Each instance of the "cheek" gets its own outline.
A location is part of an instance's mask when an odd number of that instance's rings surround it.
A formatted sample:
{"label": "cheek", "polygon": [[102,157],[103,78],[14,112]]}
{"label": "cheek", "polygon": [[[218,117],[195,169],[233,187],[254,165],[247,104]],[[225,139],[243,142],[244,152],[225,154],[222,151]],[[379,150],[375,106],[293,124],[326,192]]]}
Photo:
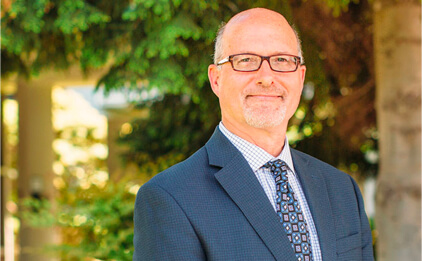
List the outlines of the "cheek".
{"label": "cheek", "polygon": [[234,104],[239,102],[242,98],[244,89],[242,86],[246,86],[244,79],[236,77],[235,78],[232,74],[231,77],[226,77],[222,78],[220,94],[226,101],[228,103]]}
{"label": "cheek", "polygon": [[290,86],[294,86],[290,89],[289,94],[289,102],[288,100],[289,111],[293,114],[296,110],[300,102],[302,90],[301,86],[302,86],[300,82],[295,82],[295,83],[290,85]]}
{"label": "cheek", "polygon": [[224,90],[222,95],[223,101],[225,106],[230,108],[230,110],[234,111],[238,111],[242,106],[243,100],[241,92],[232,88],[229,88]]}
{"label": "cheek", "polygon": [[236,106],[235,100],[238,100],[235,98],[236,94],[236,93],[233,86],[229,84],[224,84],[224,81],[219,90],[219,98],[220,106],[223,111],[233,111]]}
{"label": "cheek", "polygon": [[300,102],[301,96],[301,92],[302,94],[301,88],[299,88],[295,90],[294,91],[292,96],[295,103],[296,104],[298,104]]}
{"label": "cheek", "polygon": [[300,102],[301,95],[299,94],[295,94],[294,99],[292,102],[291,107],[293,108],[291,108],[293,112],[293,114],[296,110]]}

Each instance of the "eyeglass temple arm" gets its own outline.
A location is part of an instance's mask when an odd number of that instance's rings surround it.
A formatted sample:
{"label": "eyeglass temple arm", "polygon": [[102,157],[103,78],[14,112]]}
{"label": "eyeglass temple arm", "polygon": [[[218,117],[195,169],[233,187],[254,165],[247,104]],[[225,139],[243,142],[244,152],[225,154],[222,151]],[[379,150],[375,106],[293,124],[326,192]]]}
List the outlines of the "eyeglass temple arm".
{"label": "eyeglass temple arm", "polygon": [[218,62],[217,65],[221,65],[230,61],[230,57],[227,57],[223,59]]}

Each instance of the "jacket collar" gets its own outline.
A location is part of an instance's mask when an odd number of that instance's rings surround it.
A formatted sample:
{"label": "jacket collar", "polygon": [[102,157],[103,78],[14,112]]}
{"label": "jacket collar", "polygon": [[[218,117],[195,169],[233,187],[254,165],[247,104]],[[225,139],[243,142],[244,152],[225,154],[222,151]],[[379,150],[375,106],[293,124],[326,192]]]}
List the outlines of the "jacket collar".
{"label": "jacket collar", "polygon": [[207,150],[209,159],[209,164],[221,168],[214,176],[229,196],[242,212],[256,232],[273,255],[276,260],[295,260],[296,257],[281,225],[279,219],[255,175],[242,155],[217,128],[210,140],[205,146]]}
{"label": "jacket collar", "polygon": [[[295,258],[290,243],[285,235],[277,215],[271,205],[265,193],[248,164],[241,154],[234,146],[221,132],[217,127],[213,135],[205,146],[207,151],[210,165],[222,168],[215,175],[215,177],[224,189],[244,214],[251,225],[272,253],[276,260],[295,260]],[[336,260],[336,247],[335,231],[333,215],[326,183],[320,168],[314,165],[315,160],[291,148],[291,153],[295,170],[304,192],[317,230],[322,256],[324,260]]]}
{"label": "jacket collar", "polygon": [[336,260],[336,247],[335,222],[332,210],[330,196],[328,193],[328,187],[324,178],[321,168],[314,164],[317,160],[305,155],[302,153],[292,149],[291,152],[294,166],[309,206],[318,235],[323,260]]}

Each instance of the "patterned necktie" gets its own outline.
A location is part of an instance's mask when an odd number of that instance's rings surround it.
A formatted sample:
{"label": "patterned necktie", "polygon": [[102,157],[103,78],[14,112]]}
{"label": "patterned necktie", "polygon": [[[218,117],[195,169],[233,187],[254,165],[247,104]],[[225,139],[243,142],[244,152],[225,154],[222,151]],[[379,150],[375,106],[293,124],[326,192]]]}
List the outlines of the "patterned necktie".
{"label": "patterned necktie", "polygon": [[263,166],[270,169],[276,182],[276,194],[277,192],[276,205],[277,213],[290,242],[295,252],[298,261],[311,261],[312,257],[310,240],[307,225],[302,212],[298,201],[288,181],[287,172],[287,167],[285,162],[278,159],[267,163]]}

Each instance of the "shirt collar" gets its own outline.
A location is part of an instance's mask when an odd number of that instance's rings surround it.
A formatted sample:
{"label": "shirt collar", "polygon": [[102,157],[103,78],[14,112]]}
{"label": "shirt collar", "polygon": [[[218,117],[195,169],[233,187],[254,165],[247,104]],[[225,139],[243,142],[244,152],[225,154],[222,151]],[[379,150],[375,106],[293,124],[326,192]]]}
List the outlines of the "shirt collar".
{"label": "shirt collar", "polygon": [[287,165],[293,173],[295,173],[289,146],[288,140],[286,135],[284,146],[282,151],[276,158],[261,148],[232,133],[220,121],[219,126],[220,130],[229,140],[241,153],[244,157],[254,172],[255,172],[259,169],[265,164],[269,161],[273,161],[277,159],[283,160]]}

